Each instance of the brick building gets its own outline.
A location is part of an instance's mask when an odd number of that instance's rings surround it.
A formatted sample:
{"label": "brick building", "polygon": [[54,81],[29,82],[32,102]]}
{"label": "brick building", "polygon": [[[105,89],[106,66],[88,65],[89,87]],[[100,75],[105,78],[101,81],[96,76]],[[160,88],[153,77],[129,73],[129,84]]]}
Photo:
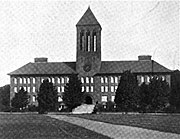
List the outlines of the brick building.
{"label": "brick building", "polygon": [[130,61],[101,61],[101,26],[95,17],[90,8],[89,7],[85,13],[76,25],[77,31],[77,35],[76,62],[48,62],[48,58],[35,58],[34,63],[29,63],[10,73],[7,75],[10,75],[10,87],[11,85],[10,94],[10,99],[14,98],[14,94],[18,92],[22,86],[29,93],[30,97],[30,104],[37,105],[37,92],[43,80],[48,78],[57,88],[59,95],[59,101],[61,101],[61,96],[64,91],[64,87],[69,80],[69,76],[73,73],[78,75],[81,80],[82,84],[82,91],[86,92],[85,102],[89,104],[91,103],[95,103],[96,101],[101,102],[114,101],[115,96],[115,92],[117,88],[119,80],[124,70],[131,70],[137,77],[139,85],[143,82],[148,83],[152,75],[156,75],[161,76],[164,80],[165,78],[170,85],[170,76],[171,70],[166,68],[155,61],[151,60],[151,56],[139,56],[138,60]]}

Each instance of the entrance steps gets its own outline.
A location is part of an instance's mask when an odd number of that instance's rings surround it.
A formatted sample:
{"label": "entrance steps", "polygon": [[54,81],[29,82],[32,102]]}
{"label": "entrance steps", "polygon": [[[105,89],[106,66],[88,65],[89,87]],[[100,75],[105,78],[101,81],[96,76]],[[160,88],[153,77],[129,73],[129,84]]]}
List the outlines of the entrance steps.
{"label": "entrance steps", "polygon": [[86,114],[90,113],[89,114],[93,112],[95,105],[91,104],[92,105],[88,104],[83,104],[77,107],[78,108],[73,109],[72,113],[75,114],[85,114],[88,113]]}

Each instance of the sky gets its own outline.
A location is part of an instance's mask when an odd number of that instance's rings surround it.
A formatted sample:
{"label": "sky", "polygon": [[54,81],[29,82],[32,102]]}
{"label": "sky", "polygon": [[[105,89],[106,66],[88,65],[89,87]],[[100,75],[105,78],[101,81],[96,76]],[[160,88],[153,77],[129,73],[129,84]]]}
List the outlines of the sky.
{"label": "sky", "polygon": [[10,83],[10,78],[7,74],[17,69],[30,62],[34,62],[34,57],[47,57],[49,62],[53,62],[76,61],[76,25],[89,6],[97,19],[101,25],[102,29],[101,43],[102,61],[138,60],[138,55],[151,55],[153,60],[154,60],[171,70],[180,69],[180,38],[179,34],[180,30],[179,25],[179,1],[87,1],[49,1],[45,0],[17,1],[0,1],[0,64],[1,62],[0,71],[0,86],[2,86]]}

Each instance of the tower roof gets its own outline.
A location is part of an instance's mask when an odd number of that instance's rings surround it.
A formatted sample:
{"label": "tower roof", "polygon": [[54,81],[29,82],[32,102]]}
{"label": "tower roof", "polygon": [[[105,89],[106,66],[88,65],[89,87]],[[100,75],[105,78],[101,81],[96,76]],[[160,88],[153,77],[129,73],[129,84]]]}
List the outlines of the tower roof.
{"label": "tower roof", "polygon": [[76,25],[76,26],[81,25],[100,25],[96,18],[92,12],[89,6],[88,8],[84,14]]}

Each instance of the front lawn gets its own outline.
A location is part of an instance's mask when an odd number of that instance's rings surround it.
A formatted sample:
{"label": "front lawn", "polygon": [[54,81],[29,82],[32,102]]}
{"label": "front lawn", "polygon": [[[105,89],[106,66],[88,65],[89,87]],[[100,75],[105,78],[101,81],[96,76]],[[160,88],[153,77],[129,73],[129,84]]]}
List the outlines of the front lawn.
{"label": "front lawn", "polygon": [[0,114],[0,139],[26,139],[30,138],[37,139],[96,139],[110,139],[107,137],[102,135],[86,129],[66,122],[54,119],[51,118],[43,115],[31,114]]}
{"label": "front lawn", "polygon": [[70,116],[74,116],[87,119],[104,122],[120,125],[124,125],[131,126],[139,127],[149,129],[161,131],[166,132],[176,133],[180,134],[180,115],[170,115],[172,114],[167,115],[143,114],[95,114],[87,115],[89,114],[85,114],[83,115],[68,115]]}

